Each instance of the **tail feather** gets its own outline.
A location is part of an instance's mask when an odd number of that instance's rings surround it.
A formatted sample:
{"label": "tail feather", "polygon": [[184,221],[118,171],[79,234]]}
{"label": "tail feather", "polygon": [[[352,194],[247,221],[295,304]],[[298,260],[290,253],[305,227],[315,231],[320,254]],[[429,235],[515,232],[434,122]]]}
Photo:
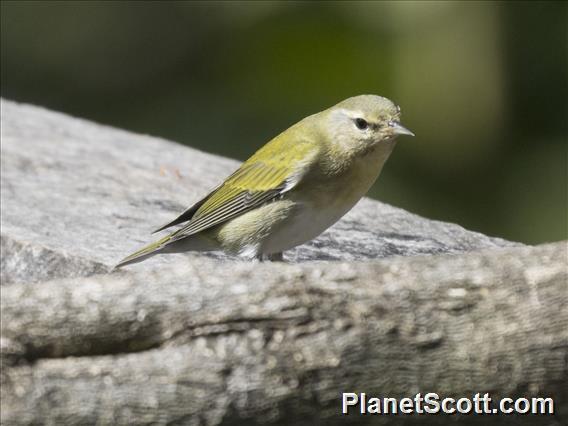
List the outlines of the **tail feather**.
{"label": "tail feather", "polygon": [[136,263],[142,261],[147,257],[155,254],[169,243],[172,238],[172,234],[165,237],[152,243],[133,253],[120,261],[115,267],[115,269],[132,263]]}

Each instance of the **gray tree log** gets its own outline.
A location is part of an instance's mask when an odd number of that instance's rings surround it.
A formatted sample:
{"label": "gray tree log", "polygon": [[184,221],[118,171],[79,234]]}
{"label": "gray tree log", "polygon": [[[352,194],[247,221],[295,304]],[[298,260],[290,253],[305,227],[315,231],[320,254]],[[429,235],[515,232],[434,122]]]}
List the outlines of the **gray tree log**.
{"label": "gray tree log", "polygon": [[364,200],[340,222],[314,242],[287,253],[287,263],[248,263],[215,253],[161,256],[110,274],[113,263],[147,240],[148,231],[169,219],[204,194],[235,166],[235,162],[146,136],[135,135],[33,107],[2,101],[2,171],[1,418],[3,424],[309,424],[318,423],[453,424],[457,416],[341,416],[341,392],[364,392],[371,396],[401,397],[430,392],[457,398],[487,392],[493,397],[553,397],[555,416],[461,416],[460,423],[563,424],[568,420],[568,247],[565,241],[532,248],[468,231],[456,225],[431,221],[375,201]]}

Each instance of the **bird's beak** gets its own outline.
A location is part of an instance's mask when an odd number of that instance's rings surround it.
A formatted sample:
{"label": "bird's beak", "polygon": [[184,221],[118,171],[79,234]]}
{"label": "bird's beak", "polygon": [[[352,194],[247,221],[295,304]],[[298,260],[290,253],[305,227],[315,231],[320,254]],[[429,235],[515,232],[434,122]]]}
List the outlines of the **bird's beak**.
{"label": "bird's beak", "polygon": [[391,121],[390,120],[389,125],[392,129],[393,133],[396,135],[404,135],[415,136],[415,134],[400,124],[399,122],[395,121]]}

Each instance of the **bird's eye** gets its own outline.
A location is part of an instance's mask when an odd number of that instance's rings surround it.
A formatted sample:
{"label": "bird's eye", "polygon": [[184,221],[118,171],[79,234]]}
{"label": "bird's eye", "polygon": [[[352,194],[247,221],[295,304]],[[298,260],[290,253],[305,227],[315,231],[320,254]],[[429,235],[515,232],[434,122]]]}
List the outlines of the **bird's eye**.
{"label": "bird's eye", "polygon": [[355,121],[355,124],[358,129],[362,130],[366,130],[369,126],[368,122],[365,120],[361,118],[357,118]]}

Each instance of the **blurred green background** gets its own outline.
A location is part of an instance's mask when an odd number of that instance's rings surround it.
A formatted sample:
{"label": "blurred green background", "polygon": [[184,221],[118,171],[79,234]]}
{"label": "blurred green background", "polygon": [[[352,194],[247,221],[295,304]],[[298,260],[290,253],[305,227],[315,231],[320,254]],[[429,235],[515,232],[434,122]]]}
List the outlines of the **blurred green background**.
{"label": "blurred green background", "polygon": [[69,2],[1,1],[1,95],[6,98],[36,104],[130,130],[161,136],[207,151],[245,160],[254,150],[294,122],[350,96],[366,93],[385,95],[403,107],[403,123],[417,134],[416,138],[402,138],[370,196],[428,217],[453,222],[477,231],[527,243],[537,243],[567,238],[567,167],[568,67],[567,2]]}

